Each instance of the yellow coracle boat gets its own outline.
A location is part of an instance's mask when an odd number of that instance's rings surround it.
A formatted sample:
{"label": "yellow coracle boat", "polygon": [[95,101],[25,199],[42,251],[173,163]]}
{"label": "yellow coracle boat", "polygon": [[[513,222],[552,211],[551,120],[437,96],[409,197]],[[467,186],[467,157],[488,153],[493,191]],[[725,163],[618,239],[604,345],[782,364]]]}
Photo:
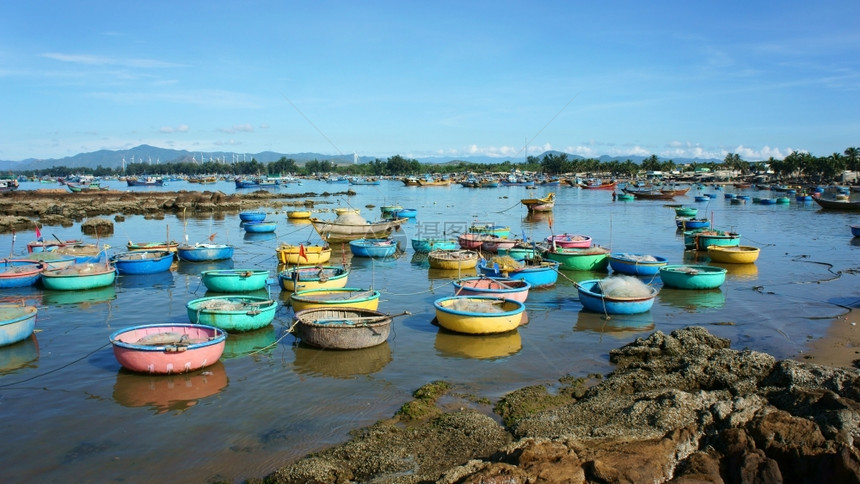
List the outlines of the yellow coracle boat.
{"label": "yellow coracle boat", "polygon": [[475,334],[481,334],[502,333],[514,330],[522,323],[525,306],[522,302],[510,299],[502,299],[491,296],[453,296],[437,299],[434,303],[437,321],[441,327],[458,333]]}
{"label": "yellow coracle boat", "polygon": [[300,210],[296,211],[288,211],[287,214],[288,219],[309,219],[311,215],[311,212],[307,210]]}
{"label": "yellow coracle boat", "polygon": [[475,251],[458,249],[452,250],[446,250],[440,249],[438,250],[433,250],[428,253],[428,260],[430,268],[447,270],[470,269],[477,267],[479,256]]}
{"label": "yellow coracle boat", "polygon": [[300,291],[293,293],[290,297],[290,302],[295,312],[313,308],[339,308],[348,307],[353,308],[377,310],[379,301],[380,293],[374,290],[355,288],[332,288],[328,289],[317,289]]}
{"label": "yellow coracle boat", "polygon": [[331,248],[327,245],[310,245],[306,246],[302,244],[298,245],[282,244],[277,247],[276,252],[279,263],[289,265],[320,265],[329,261],[331,256]]}
{"label": "yellow coracle boat", "polygon": [[756,261],[760,253],[760,248],[751,246],[725,246],[709,245],[707,249],[708,256],[712,261],[721,263],[744,264],[750,264]]}
{"label": "yellow coracle boat", "polygon": [[279,272],[278,277],[281,288],[291,292],[315,289],[323,289],[340,288],[345,287],[348,279],[349,269],[337,266],[302,266],[300,267],[293,267]]}

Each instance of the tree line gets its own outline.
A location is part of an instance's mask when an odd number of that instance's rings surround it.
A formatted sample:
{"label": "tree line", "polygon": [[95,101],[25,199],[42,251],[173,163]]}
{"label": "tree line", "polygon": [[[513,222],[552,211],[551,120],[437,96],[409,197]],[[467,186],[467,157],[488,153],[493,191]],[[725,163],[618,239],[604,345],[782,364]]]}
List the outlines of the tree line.
{"label": "tree line", "polygon": [[469,172],[479,173],[520,171],[539,172],[551,176],[573,173],[602,174],[619,178],[633,177],[642,172],[660,171],[664,173],[691,172],[704,167],[711,171],[730,170],[740,175],[763,174],[769,170],[778,178],[802,178],[814,181],[833,180],[845,170],[860,171],[860,147],[848,147],[843,152],[820,157],[804,152],[793,151],[782,160],[770,158],[766,161],[744,161],[737,153],[729,153],[722,162],[695,162],[679,166],[672,160],[661,160],[653,154],[638,164],[629,159],[624,161],[602,161],[594,158],[574,159],[565,154],[547,154],[542,157],[529,156],[524,162],[476,163],[462,161],[439,164],[426,164],[396,154],[384,160],[377,158],[367,163],[342,165],[328,160],[311,160],[301,166],[293,159],[282,157],[275,162],[263,163],[256,160],[229,163],[213,161],[199,163],[186,161],[155,164],[133,163],[126,166],[125,170],[99,166],[95,168],[58,166],[37,170],[29,170],[13,173],[33,177],[50,177],[69,176],[74,174],[100,176],[183,175],[187,176],[221,174],[240,176],[308,176],[318,174],[331,174],[368,177],[417,175],[428,172],[445,174]]}

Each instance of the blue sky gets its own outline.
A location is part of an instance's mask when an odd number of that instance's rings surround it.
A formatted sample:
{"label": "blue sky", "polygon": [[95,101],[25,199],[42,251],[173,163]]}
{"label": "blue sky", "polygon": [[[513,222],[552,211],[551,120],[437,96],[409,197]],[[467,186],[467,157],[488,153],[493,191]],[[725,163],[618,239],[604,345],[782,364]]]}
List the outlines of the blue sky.
{"label": "blue sky", "polygon": [[656,155],[661,158],[722,158],[732,152],[751,162],[803,150],[822,157],[860,143],[860,1],[706,2],[342,1],[133,1],[6,1],[0,20],[0,159],[58,158],[101,149],[120,150],[143,144],[193,151],[316,153],[386,157],[398,154],[412,158],[488,155],[516,161],[552,149],[585,156]]}

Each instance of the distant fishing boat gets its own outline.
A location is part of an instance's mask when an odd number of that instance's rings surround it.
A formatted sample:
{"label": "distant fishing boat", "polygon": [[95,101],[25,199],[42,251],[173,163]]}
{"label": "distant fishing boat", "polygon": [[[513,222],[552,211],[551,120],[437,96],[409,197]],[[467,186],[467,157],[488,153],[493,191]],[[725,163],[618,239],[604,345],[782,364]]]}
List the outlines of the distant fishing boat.
{"label": "distant fishing boat", "polygon": [[109,340],[113,347],[115,358],[125,368],[132,371],[151,374],[173,374],[186,373],[215,364],[223,353],[227,335],[224,330],[210,326],[190,324],[166,323],[133,326],[116,331],[110,335]]}
{"label": "distant fishing boat", "polygon": [[549,212],[553,210],[555,199],[555,193],[551,192],[542,198],[529,198],[521,199],[521,203],[526,206],[527,210],[531,212]]}

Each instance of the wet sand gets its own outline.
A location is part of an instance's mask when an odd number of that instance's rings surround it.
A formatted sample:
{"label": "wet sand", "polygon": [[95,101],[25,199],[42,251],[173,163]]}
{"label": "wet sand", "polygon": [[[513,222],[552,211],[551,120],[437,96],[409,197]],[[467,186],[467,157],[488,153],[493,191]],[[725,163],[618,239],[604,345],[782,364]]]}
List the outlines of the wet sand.
{"label": "wet sand", "polygon": [[819,339],[811,342],[808,350],[805,354],[799,355],[797,359],[821,365],[846,368],[855,368],[860,367],[860,310],[854,309],[833,321],[826,335]]}

